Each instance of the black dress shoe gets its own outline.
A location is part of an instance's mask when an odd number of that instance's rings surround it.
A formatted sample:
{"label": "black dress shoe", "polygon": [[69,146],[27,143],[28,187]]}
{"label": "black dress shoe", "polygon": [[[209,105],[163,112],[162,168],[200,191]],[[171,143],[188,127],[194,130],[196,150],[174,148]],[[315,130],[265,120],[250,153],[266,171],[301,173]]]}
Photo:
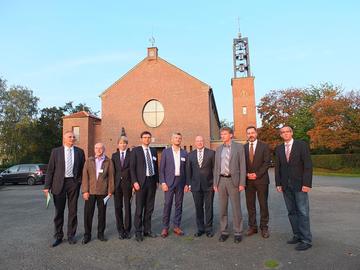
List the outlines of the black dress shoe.
{"label": "black dress shoe", "polygon": [[88,243],[89,241],[90,243],[90,238],[88,237],[84,237],[82,241],[82,245],[83,243],[84,245]]}
{"label": "black dress shoe", "polygon": [[122,240],[125,239],[125,232],[119,232],[118,237],[118,238]]}
{"label": "black dress shoe", "polygon": [[234,237],[234,243],[240,243],[242,240],[242,236],[241,235],[237,235],[235,236]]}
{"label": "black dress shoe", "polygon": [[52,244],[52,245],[50,246],[55,247],[61,244],[62,243],[62,239],[56,239]]}
{"label": "black dress shoe", "polygon": [[229,235],[223,234],[221,234],[219,238],[219,242],[224,242],[228,239]]}
{"label": "black dress shoe", "polygon": [[297,244],[297,243],[301,242],[300,239],[294,236],[292,239],[287,241],[287,244]]}
{"label": "black dress shoe", "polygon": [[76,244],[76,240],[75,237],[71,236],[73,237],[68,237],[68,243],[71,244]]}
{"label": "black dress shoe", "polygon": [[151,232],[144,233],[144,237],[155,238],[158,236],[154,233],[150,231]]}
{"label": "black dress shoe", "polygon": [[136,234],[135,236],[135,240],[138,242],[142,242],[143,240],[143,236],[140,234]]}
{"label": "black dress shoe", "polygon": [[131,239],[131,233],[129,232],[124,232],[123,236],[125,240],[126,239]]}
{"label": "black dress shoe", "polygon": [[108,240],[103,236],[105,235],[98,235],[98,239],[103,242],[106,242]]}
{"label": "black dress shoe", "polygon": [[215,235],[214,234],[212,231],[208,231],[207,233],[206,231],[206,236],[210,238],[211,238]]}
{"label": "black dress shoe", "polygon": [[302,251],[306,250],[312,247],[312,245],[308,243],[302,242],[300,242],[295,248],[295,250]]}
{"label": "black dress shoe", "polygon": [[200,237],[206,232],[202,231],[199,231],[195,233],[194,236],[195,237]]}

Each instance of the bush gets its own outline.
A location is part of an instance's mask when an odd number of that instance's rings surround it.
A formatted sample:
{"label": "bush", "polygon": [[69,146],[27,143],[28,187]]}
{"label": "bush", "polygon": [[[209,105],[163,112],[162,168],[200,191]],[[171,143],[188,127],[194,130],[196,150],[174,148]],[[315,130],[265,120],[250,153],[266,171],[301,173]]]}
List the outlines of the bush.
{"label": "bush", "polygon": [[312,155],[313,167],[316,168],[320,168],[334,170],[338,170],[346,168],[360,168],[360,154],[333,154],[329,155]]}

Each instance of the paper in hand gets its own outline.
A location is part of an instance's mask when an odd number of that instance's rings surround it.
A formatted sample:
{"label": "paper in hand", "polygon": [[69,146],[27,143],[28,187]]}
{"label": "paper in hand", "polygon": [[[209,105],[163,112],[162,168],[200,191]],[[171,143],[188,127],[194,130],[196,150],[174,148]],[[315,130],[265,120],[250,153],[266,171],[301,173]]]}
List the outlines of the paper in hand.
{"label": "paper in hand", "polygon": [[46,199],[46,207],[47,209],[49,205],[52,198],[52,196],[51,192],[48,192]]}
{"label": "paper in hand", "polygon": [[105,206],[110,198],[110,196],[108,195],[103,199],[104,202],[104,204]]}

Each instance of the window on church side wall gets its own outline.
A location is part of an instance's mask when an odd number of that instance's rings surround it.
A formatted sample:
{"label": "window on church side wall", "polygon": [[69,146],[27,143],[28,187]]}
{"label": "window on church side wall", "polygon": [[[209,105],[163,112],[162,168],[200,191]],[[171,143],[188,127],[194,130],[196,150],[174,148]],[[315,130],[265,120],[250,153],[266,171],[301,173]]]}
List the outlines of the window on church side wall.
{"label": "window on church side wall", "polygon": [[75,136],[77,142],[80,142],[80,128],[79,126],[76,126],[72,127],[72,130]]}
{"label": "window on church side wall", "polygon": [[246,115],[247,113],[247,107],[244,106],[242,109],[243,115]]}
{"label": "window on church side wall", "polygon": [[157,127],[163,122],[164,118],[164,108],[162,104],[157,100],[149,100],[145,105],[143,111],[143,119],[146,125],[150,127]]}

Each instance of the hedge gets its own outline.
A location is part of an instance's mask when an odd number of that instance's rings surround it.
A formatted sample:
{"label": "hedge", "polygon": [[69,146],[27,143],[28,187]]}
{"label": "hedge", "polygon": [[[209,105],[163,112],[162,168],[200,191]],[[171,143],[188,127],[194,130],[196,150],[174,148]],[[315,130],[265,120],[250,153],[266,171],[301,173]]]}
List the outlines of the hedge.
{"label": "hedge", "polygon": [[339,170],[345,168],[360,168],[360,154],[331,154],[327,155],[312,155],[313,167],[316,168],[322,168],[332,170]]}

